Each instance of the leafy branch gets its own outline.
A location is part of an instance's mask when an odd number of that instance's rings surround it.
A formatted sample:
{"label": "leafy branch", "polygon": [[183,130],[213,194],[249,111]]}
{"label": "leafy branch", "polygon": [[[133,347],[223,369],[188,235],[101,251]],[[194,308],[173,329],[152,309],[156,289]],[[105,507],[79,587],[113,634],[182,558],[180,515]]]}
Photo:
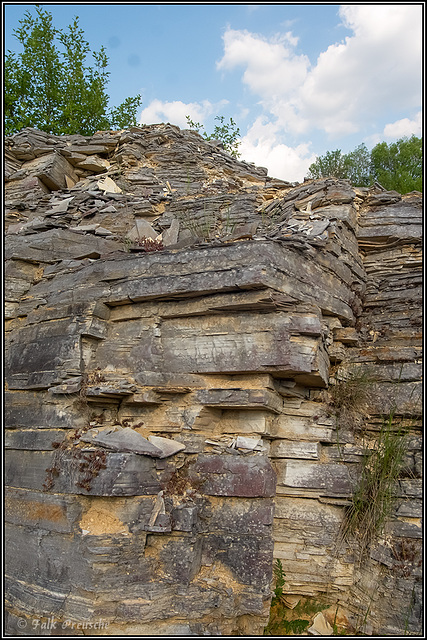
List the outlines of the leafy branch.
{"label": "leafy branch", "polygon": [[194,122],[188,115],[186,117],[187,123],[190,128],[199,132],[207,141],[216,140],[221,142],[228,153],[237,159],[241,155],[238,150],[240,143],[238,139],[240,135],[240,130],[232,118],[227,123],[224,116],[216,116],[214,120],[218,120],[220,124],[217,124],[211,134],[207,134],[204,125],[198,122]]}

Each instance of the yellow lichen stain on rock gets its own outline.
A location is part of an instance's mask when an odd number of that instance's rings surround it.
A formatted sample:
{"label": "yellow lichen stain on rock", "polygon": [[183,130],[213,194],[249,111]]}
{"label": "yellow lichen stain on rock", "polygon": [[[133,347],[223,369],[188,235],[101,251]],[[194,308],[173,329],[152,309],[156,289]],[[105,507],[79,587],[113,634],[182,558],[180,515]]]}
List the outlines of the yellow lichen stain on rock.
{"label": "yellow lichen stain on rock", "polygon": [[120,520],[111,510],[111,505],[106,504],[104,505],[97,502],[90,507],[83,516],[79,524],[82,531],[85,535],[119,534],[130,535],[127,525]]}
{"label": "yellow lichen stain on rock", "polygon": [[45,266],[42,266],[35,270],[33,277],[33,284],[37,284],[43,277],[44,271]]}
{"label": "yellow lichen stain on rock", "polygon": [[156,215],[162,215],[165,211],[165,203],[161,202],[162,203],[154,204],[152,208]]}
{"label": "yellow lichen stain on rock", "polygon": [[56,523],[66,523],[67,521],[63,507],[59,505],[44,503],[36,501],[30,501],[20,500],[9,496],[5,498],[5,509],[6,517],[7,519],[7,514],[22,518],[23,521],[31,521],[33,522],[48,521]]}
{"label": "yellow lichen stain on rock", "polygon": [[401,516],[396,519],[401,522],[415,526],[421,529],[422,525],[422,523],[421,518],[413,517],[403,517]]}

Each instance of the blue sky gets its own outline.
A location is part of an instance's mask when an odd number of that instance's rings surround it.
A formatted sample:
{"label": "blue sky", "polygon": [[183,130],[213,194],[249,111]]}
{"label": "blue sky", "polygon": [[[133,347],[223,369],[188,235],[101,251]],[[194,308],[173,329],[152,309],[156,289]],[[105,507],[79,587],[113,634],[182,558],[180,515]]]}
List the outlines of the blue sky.
{"label": "blue sky", "polygon": [[[143,102],[139,119],[143,123],[170,122],[186,129],[186,115],[203,124],[208,132],[213,130],[216,115],[232,117],[240,128],[242,159],[267,167],[271,176],[293,181],[302,181],[315,157],[338,148],[347,153],[363,142],[370,148],[379,141],[391,142],[403,136],[421,135],[422,51],[423,3],[389,4],[190,4],[100,3],[46,4],[40,6],[52,13],[55,27],[65,30],[76,15],[92,50],[105,46],[109,60],[110,81],[107,88],[113,107],[129,96],[141,93]],[[13,34],[26,10],[35,13],[35,4],[3,4],[5,21],[4,32],[4,49],[21,50]]]}

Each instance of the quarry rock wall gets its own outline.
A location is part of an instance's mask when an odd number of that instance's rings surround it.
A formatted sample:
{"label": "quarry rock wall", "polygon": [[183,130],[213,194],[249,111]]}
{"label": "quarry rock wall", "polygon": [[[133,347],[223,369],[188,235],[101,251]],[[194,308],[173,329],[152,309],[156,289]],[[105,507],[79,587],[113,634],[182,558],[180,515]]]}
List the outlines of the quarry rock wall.
{"label": "quarry rock wall", "polygon": [[[194,132],[163,124],[84,136],[52,136],[29,128],[6,140],[5,228],[6,496],[6,571],[8,630],[17,635],[47,634],[32,621],[54,619],[66,634],[89,628],[100,635],[261,635],[269,617],[275,560],[280,559],[286,574],[286,595],[321,598],[345,606],[354,629],[379,634],[419,633],[421,610],[421,195],[385,191],[379,184],[365,190],[333,178],[294,184],[268,177],[266,170],[235,159]],[[408,431],[404,467],[393,489],[397,501],[381,535],[360,555],[358,541],[342,537],[344,519],[359,479],[362,461],[386,421]],[[341,383],[369,371],[370,394],[360,406],[344,412],[333,394]]]}

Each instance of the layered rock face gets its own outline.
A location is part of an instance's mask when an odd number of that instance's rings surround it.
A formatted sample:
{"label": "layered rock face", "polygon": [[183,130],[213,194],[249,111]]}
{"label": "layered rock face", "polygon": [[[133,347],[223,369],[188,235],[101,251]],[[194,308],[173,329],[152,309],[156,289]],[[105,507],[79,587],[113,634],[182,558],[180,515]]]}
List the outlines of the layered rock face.
{"label": "layered rock face", "polygon": [[[97,633],[101,635],[258,635],[267,623],[272,592],[274,559],[281,559],[286,575],[286,594],[322,597],[346,605],[355,627],[376,633],[420,632],[421,453],[420,416],[421,345],[421,195],[416,193],[403,196],[380,188],[353,189],[348,182],[330,179],[295,185],[268,177],[266,170],[235,159],[194,132],[163,124],[84,136],[55,137],[29,128],[6,140],[6,454],[7,602],[9,632],[20,635],[47,634],[34,620],[55,620],[65,633]],[[404,421],[409,434],[404,470],[394,490],[398,498],[381,538],[361,558],[340,532],[367,448],[389,415],[396,426]],[[374,373],[368,406],[360,406],[358,420],[338,418],[330,392],[347,374],[367,370]]]}

